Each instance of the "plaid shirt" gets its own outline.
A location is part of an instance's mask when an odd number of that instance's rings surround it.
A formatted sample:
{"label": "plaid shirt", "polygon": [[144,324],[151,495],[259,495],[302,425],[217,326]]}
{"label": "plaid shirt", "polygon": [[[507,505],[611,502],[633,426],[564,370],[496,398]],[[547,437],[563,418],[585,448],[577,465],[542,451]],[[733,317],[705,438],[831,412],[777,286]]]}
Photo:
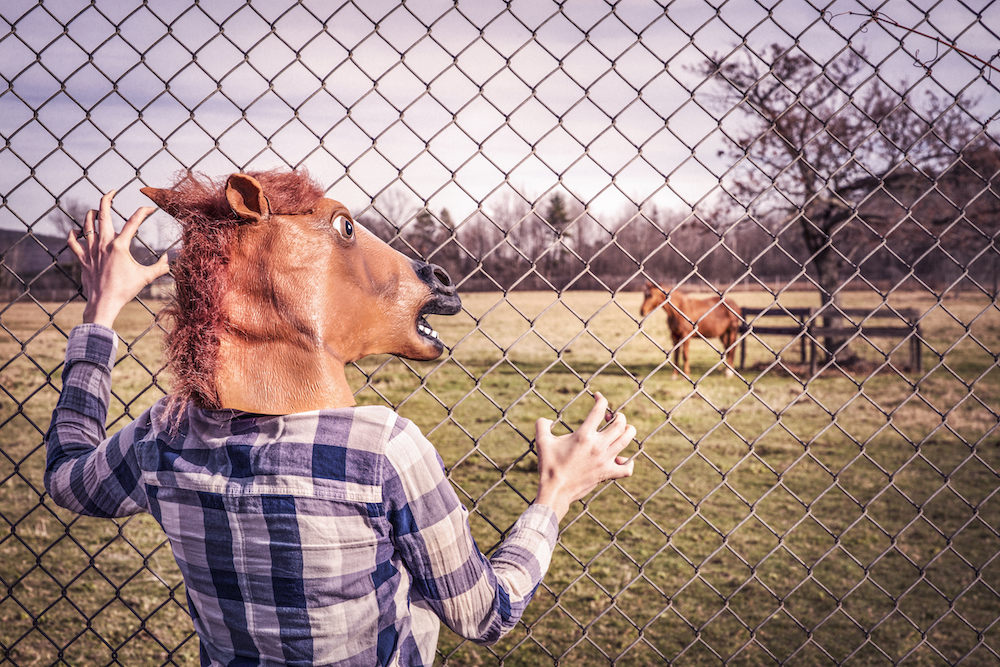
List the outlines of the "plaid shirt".
{"label": "plaid shirt", "polygon": [[465,511],[446,477],[440,457],[418,428],[386,407],[366,406],[271,417],[188,407],[178,429],[167,430],[163,400],[108,439],[104,427],[110,394],[110,372],[117,353],[117,335],[100,325],[82,325],[73,330],[68,342],[62,390],[47,437],[46,488],[58,504],[84,514],[113,518],[148,510],[165,530],[186,585],[190,614],[200,639],[202,664],[432,664],[441,620],[457,633],[478,642],[491,643],[516,624],[548,566],[557,534],[557,520],[550,508],[533,504],[522,514],[492,558],[486,560],[472,539]]}

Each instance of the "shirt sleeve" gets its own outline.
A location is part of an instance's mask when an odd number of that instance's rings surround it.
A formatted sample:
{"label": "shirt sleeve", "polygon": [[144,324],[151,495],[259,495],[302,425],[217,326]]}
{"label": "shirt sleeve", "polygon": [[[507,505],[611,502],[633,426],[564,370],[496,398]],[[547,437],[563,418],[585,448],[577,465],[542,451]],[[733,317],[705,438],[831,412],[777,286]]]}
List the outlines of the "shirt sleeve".
{"label": "shirt sleeve", "polygon": [[74,328],[68,339],[65,363],[62,374],[63,386],[45,438],[47,453],[44,480],[46,490],[58,505],[83,514],[103,517],[126,516],[144,510],[148,505],[135,452],[130,439],[121,437],[125,429],[107,439],[105,427],[111,390],[111,368],[117,353],[118,339],[113,330],[97,324],[84,324]]}
{"label": "shirt sleeve", "polygon": [[522,514],[491,558],[487,559],[479,550],[471,534],[467,513],[446,477],[442,460],[433,446],[412,423],[400,418],[386,448],[388,463],[383,482],[383,496],[395,543],[419,593],[446,625],[462,637],[486,644],[495,642],[518,622],[548,567],[557,538],[558,524],[554,511],[543,505],[533,504]]}

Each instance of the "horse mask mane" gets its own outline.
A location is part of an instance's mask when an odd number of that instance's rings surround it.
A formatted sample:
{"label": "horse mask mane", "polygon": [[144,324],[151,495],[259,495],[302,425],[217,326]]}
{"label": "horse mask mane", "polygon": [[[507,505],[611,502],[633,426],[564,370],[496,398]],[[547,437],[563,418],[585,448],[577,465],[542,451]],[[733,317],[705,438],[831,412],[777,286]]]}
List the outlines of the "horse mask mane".
{"label": "horse mask mane", "polygon": [[206,409],[232,409],[264,414],[281,414],[354,405],[353,393],[346,381],[344,365],[369,354],[388,353],[420,360],[437,358],[445,348],[425,319],[426,314],[455,314],[462,305],[451,280],[442,268],[403,256],[360,226],[340,202],[323,197],[323,190],[303,172],[257,172],[234,174],[221,182],[188,173],[169,189],[145,188],[141,191],[182,225],[182,249],[171,266],[177,289],[168,311],[175,323],[167,335],[167,362],[175,379],[170,398],[171,412],[179,411],[189,400]]}

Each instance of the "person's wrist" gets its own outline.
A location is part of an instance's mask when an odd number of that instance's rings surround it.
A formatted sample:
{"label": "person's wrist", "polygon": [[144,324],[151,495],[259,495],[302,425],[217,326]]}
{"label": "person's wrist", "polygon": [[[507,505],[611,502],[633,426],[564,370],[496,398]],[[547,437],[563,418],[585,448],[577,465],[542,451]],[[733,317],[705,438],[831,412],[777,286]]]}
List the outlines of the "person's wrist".
{"label": "person's wrist", "polygon": [[569,502],[563,499],[561,494],[547,486],[540,486],[534,502],[549,507],[556,515],[557,521],[561,522],[563,518],[568,512],[569,506]]}
{"label": "person's wrist", "polygon": [[114,323],[121,308],[110,306],[106,304],[98,302],[88,302],[83,314],[83,322],[97,324],[113,329]]}

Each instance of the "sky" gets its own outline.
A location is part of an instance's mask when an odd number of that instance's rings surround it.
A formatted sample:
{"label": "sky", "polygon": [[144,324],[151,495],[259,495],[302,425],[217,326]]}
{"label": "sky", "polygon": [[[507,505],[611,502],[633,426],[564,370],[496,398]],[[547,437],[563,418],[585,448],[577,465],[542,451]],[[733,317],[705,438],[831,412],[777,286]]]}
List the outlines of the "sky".
{"label": "sky", "polygon": [[[966,51],[1000,66],[1000,3],[951,0],[810,3],[805,0],[653,1],[545,0],[372,1],[214,0],[197,5],[169,0],[61,0],[55,3],[7,0],[0,4],[0,133],[6,145],[0,152],[0,228],[52,232],[54,211],[95,204],[102,191],[119,189],[115,210],[124,215],[149,202],[138,192],[142,185],[166,186],[176,172],[190,169],[219,177],[239,170],[304,167],[357,215],[395,191],[436,212],[445,207],[458,222],[514,192],[533,202],[560,188],[598,216],[612,216],[627,206],[689,208],[716,192],[733,159],[720,155],[722,112],[711,105],[711,88],[693,68],[709,56],[728,57],[774,43],[795,45],[822,64],[849,47],[863,48],[885,79],[912,81],[931,90],[981,97],[973,112],[996,131],[1000,71],[984,76],[984,65],[921,36],[866,18],[876,6],[883,17],[959,44]],[[165,219],[143,230],[148,244],[163,248],[177,231]]]}

